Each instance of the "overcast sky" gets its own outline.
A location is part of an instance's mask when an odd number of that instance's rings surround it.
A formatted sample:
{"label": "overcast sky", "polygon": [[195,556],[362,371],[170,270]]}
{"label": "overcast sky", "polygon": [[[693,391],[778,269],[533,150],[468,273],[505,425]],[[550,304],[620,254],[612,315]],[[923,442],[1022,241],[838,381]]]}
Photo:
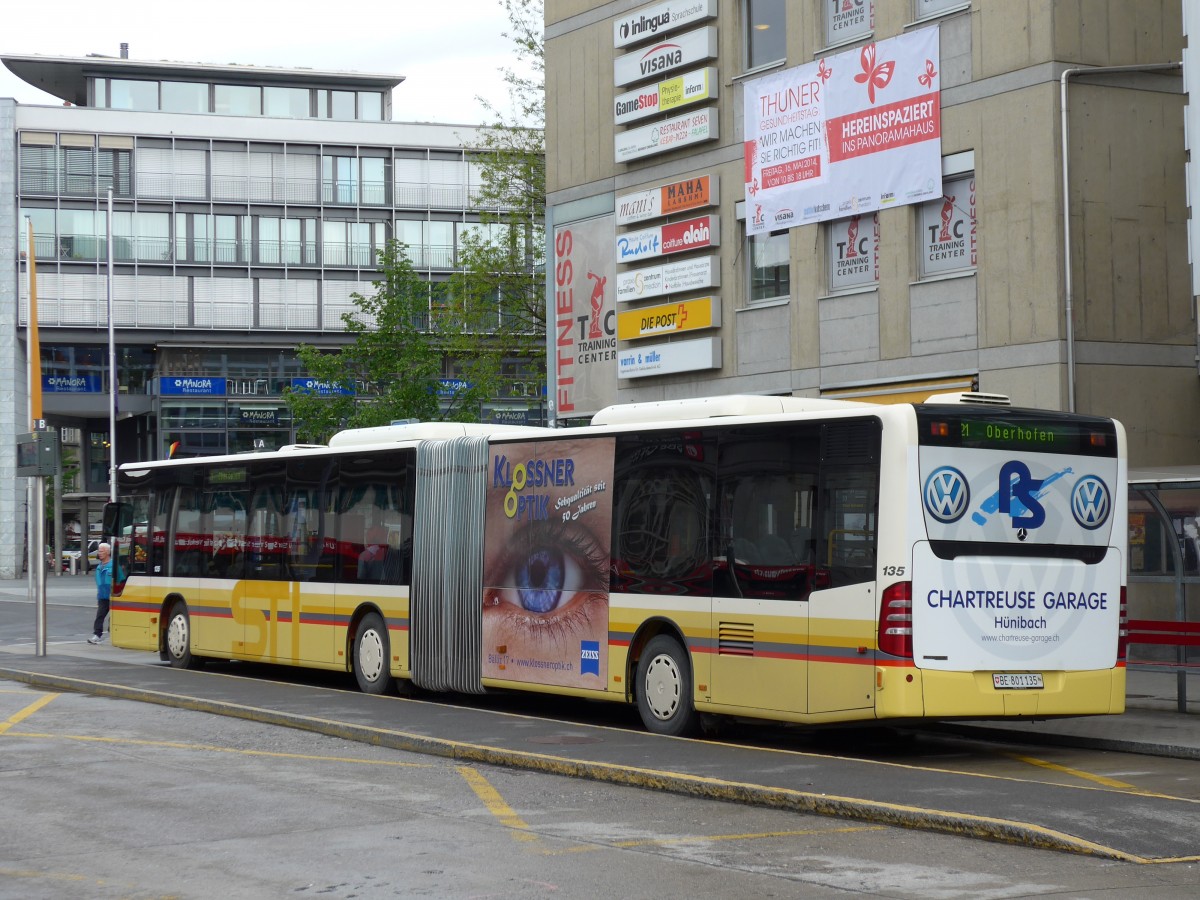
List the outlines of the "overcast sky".
{"label": "overcast sky", "polygon": [[[207,0],[186,6],[155,0],[56,0],[51,4],[28,0],[9,0],[0,21],[0,53],[79,57],[94,53],[118,57],[122,41],[129,44],[130,59],[344,70],[406,77],[393,93],[393,120],[477,124],[490,120],[476,97],[483,96],[505,113],[510,109],[501,69],[518,67],[511,40],[501,35],[510,29],[500,0],[347,0],[265,3],[252,0]],[[14,97],[21,103],[58,105],[61,101],[24,83],[0,63],[0,97]]]}

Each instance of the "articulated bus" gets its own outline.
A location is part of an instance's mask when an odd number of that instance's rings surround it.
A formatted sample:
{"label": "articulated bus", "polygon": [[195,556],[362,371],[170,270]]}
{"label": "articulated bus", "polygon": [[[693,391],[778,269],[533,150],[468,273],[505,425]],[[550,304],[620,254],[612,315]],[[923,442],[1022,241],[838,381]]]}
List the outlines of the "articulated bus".
{"label": "articulated bus", "polygon": [[346,671],[370,694],[412,685],[435,691],[527,690],[635,704],[647,729],[672,736],[693,732],[706,714],[810,724],[853,721],[1066,716],[1123,712],[1127,470],[1123,427],[1110,419],[1012,407],[998,395],[965,394],[894,406],[789,397],[737,396],[611,406],[582,428],[554,429],[432,423],[343,431],[324,446],[294,446],[272,452],[124,465],[118,473],[120,498],[106,513],[119,573],[111,607],[113,645],[156,652],[178,668],[212,660],[242,660]]}

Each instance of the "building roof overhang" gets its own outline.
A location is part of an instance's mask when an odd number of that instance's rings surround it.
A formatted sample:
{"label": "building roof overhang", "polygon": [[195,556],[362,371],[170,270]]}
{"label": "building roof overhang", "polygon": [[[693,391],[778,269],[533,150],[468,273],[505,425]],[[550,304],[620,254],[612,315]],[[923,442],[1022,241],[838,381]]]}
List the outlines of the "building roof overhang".
{"label": "building roof overhang", "polygon": [[336,89],[389,91],[404,81],[404,76],[306,68],[284,68],[231,64],[214,64],[135,60],[94,55],[83,57],[58,57],[4,54],[0,59],[11,72],[30,85],[77,106],[87,106],[87,78],[92,77],[114,77],[136,79],[166,79],[234,84],[282,85]]}

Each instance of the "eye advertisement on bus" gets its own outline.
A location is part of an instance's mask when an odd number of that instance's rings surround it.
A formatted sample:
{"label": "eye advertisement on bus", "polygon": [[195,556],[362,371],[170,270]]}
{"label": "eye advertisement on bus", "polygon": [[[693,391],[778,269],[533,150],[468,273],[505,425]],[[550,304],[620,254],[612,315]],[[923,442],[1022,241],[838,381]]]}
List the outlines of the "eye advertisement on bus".
{"label": "eye advertisement on bus", "polygon": [[486,503],[483,616],[483,677],[513,681],[604,690],[607,682],[608,603],[614,440],[499,443],[491,448]]}
{"label": "eye advertisement on bus", "polygon": [[1118,549],[1109,549],[1110,534],[1125,502],[1112,490],[1118,482],[1118,460],[1111,456],[1016,453],[1004,450],[957,450],[922,447],[919,466],[924,530],[930,540],[917,543],[913,559],[913,659],[920,667],[948,670],[1033,669],[1110,669],[1115,663],[1124,558]]}

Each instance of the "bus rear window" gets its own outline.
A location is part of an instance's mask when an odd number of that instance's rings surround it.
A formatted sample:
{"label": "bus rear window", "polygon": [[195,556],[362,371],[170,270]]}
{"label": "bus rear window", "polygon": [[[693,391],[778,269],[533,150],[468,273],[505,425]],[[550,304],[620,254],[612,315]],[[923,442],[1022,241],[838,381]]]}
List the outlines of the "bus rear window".
{"label": "bus rear window", "polygon": [[1104,418],[1026,409],[988,407],[984,408],[967,408],[932,404],[915,406],[918,424],[918,443],[923,446],[950,447],[1111,457],[1117,456],[1116,430],[1112,421]]}

